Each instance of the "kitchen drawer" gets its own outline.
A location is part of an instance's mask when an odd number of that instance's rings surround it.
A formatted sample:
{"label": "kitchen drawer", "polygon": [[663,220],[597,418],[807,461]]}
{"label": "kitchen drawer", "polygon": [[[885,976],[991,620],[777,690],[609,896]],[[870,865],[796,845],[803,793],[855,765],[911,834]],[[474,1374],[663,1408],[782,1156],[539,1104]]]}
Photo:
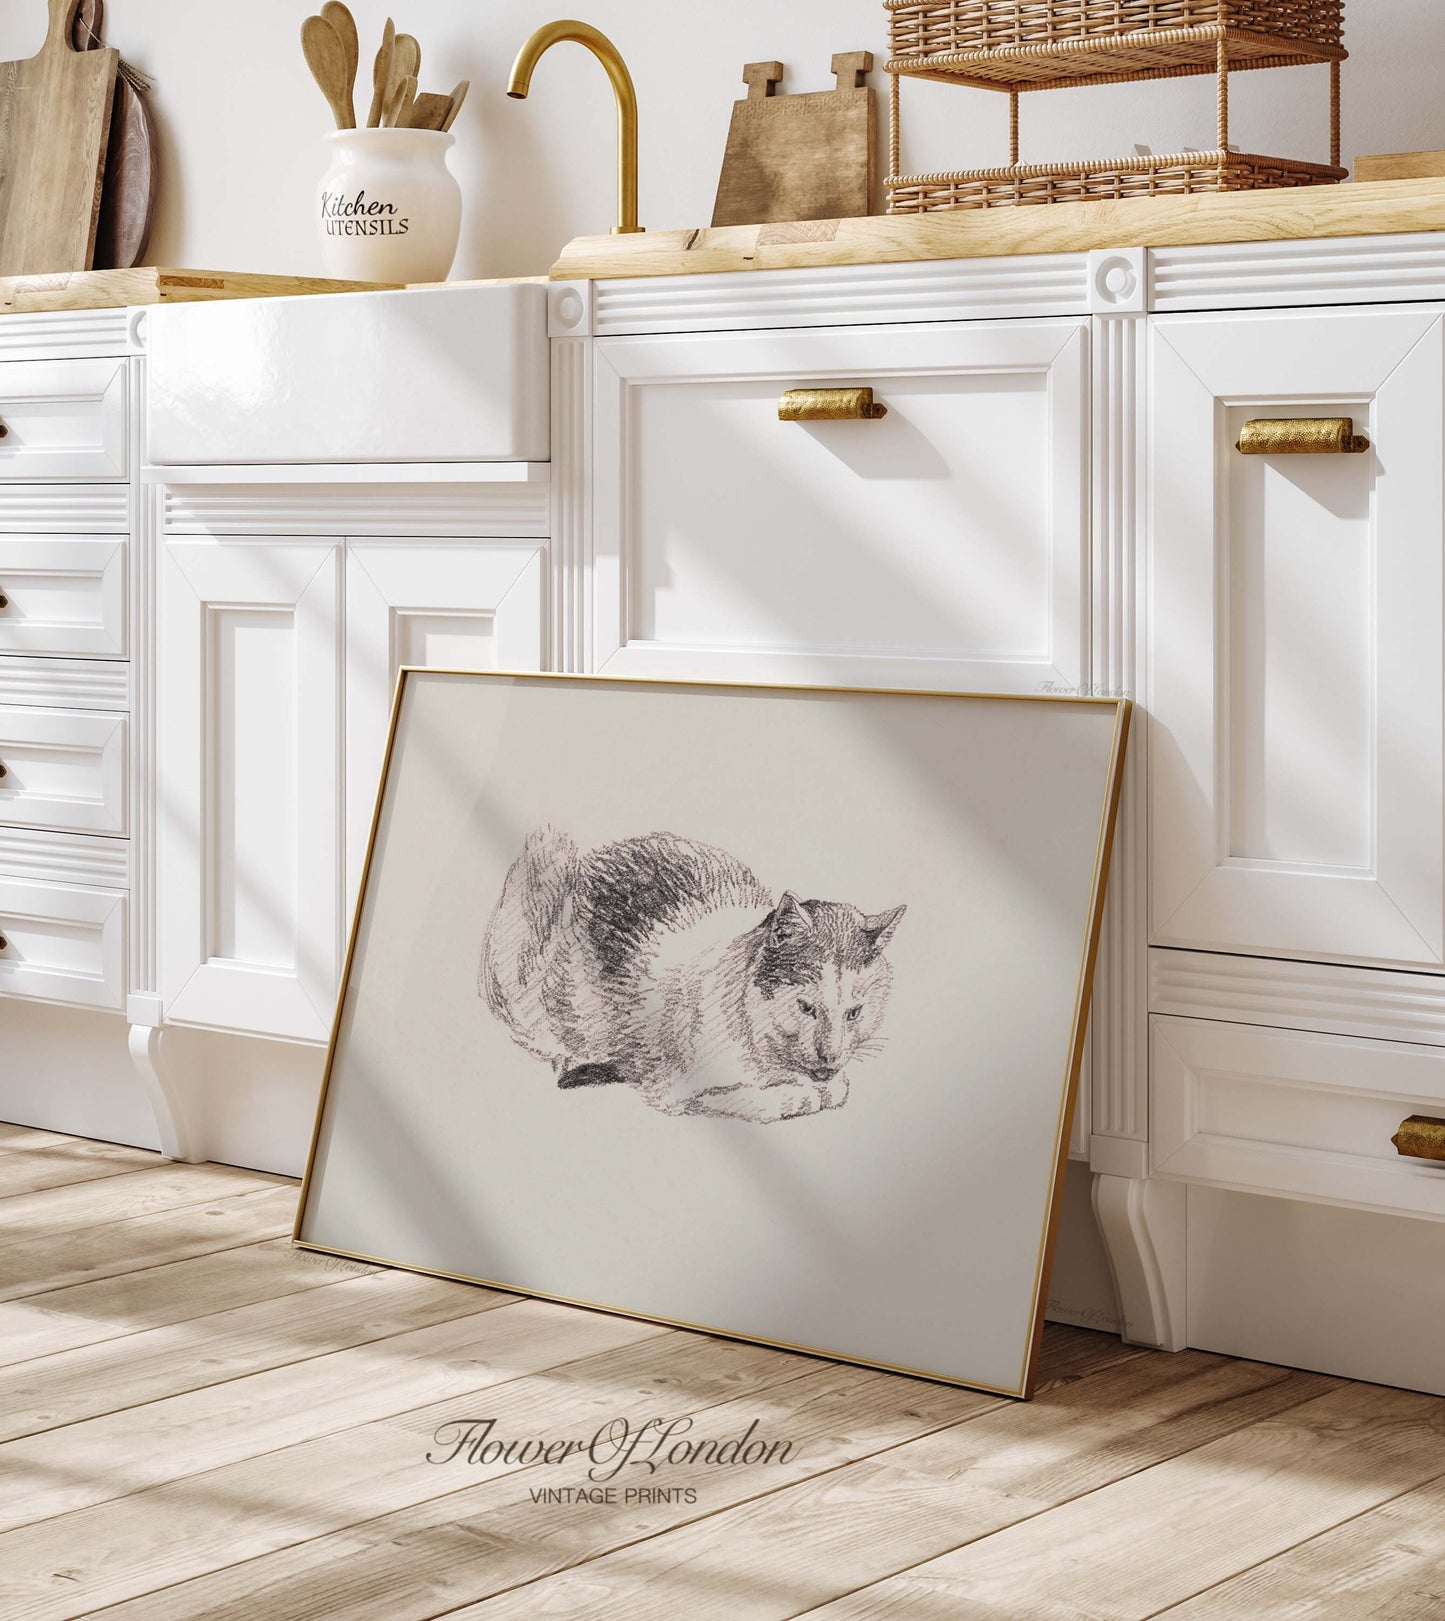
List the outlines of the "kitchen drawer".
{"label": "kitchen drawer", "polygon": [[546,288],[537,283],[162,306],[148,313],[148,459],[156,465],[507,461],[546,461],[549,457],[549,352],[546,331]]}
{"label": "kitchen drawer", "polygon": [[121,891],[23,880],[0,875],[0,994],[120,1011],[125,1001],[126,894]]}
{"label": "kitchen drawer", "polygon": [[124,480],[128,475],[127,423],[128,363],[121,358],[0,363],[0,423],[6,431],[0,439],[0,479],[22,481],[45,480]]}
{"label": "kitchen drawer", "polygon": [[1445,1218],[1445,1166],[1399,1157],[1390,1140],[1405,1119],[1414,1114],[1445,1116],[1445,1049],[1201,1020],[1154,1016],[1151,1020],[1152,1155],[1155,1174],[1208,1185]]}
{"label": "kitchen drawer", "polygon": [[125,834],[127,823],[127,721],[124,715],[9,706],[0,708],[0,823],[86,833]]}
{"label": "kitchen drawer", "polygon": [[[855,328],[604,339],[596,345],[594,669],[612,674],[1031,692],[1080,686],[1086,679],[1088,323],[1065,320]],[[870,387],[887,414],[869,419],[781,421],[778,406],[785,391]]]}
{"label": "kitchen drawer", "polygon": [[0,653],[124,659],[127,639],[126,542],[113,538],[21,537],[0,535]]}

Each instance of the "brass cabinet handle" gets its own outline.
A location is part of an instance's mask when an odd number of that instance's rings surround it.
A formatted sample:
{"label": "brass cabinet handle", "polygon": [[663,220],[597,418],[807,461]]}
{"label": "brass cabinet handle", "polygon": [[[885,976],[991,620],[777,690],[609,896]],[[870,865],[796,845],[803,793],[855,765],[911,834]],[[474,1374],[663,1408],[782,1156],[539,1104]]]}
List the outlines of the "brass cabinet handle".
{"label": "brass cabinet handle", "polygon": [[886,405],[875,401],[872,387],[821,389],[796,389],[785,392],[779,401],[778,418],[785,422],[801,422],[880,419],[888,413]]}
{"label": "brass cabinet handle", "polygon": [[1241,454],[1254,456],[1363,454],[1370,449],[1370,439],[1355,433],[1353,418],[1327,419],[1269,419],[1253,420],[1245,424],[1236,448]]}
{"label": "brass cabinet handle", "polygon": [[8,774],[8,770],[3,761],[0,761],[0,779],[3,779]]}
{"label": "brass cabinet handle", "polygon": [[1401,1156],[1445,1163],[1445,1119],[1423,1116],[1412,1116],[1402,1123],[1397,1133],[1391,1140]]}
{"label": "brass cabinet handle", "polygon": [[3,934],[0,934],[0,952],[8,949],[9,942]]}
{"label": "brass cabinet handle", "polygon": [[2,421],[0,421],[0,440],[8,437],[10,431],[7,425]]}
{"label": "brass cabinet handle", "polygon": [[10,605],[10,600],[3,590],[0,590],[0,611],[6,610]]}

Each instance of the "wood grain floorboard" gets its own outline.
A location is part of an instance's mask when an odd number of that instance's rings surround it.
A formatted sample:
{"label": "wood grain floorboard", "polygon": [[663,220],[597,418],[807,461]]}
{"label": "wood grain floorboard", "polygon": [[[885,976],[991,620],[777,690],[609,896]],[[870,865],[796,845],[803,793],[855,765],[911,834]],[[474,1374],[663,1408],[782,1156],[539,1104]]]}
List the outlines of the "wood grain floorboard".
{"label": "wood grain floorboard", "polygon": [[290,1189],[292,1185],[278,1178],[219,1166],[164,1165],[0,1199],[0,1269],[4,1266],[6,1249],[32,1238],[127,1221],[209,1201],[279,1187]]}
{"label": "wood grain floorboard", "polygon": [[227,1197],[154,1215],[116,1222],[104,1227],[55,1233],[0,1247],[0,1302],[78,1284],[281,1236],[290,1231],[297,1199],[295,1188],[283,1187]]}
{"label": "wood grain floorboard", "polygon": [[129,1171],[155,1167],[162,1163],[159,1154],[105,1143],[77,1140],[46,1148],[0,1153],[0,1199],[66,1185],[119,1175]]}
{"label": "wood grain floorboard", "polygon": [[[3,1472],[14,1461],[2,1443],[154,1403],[291,1364],[305,1362],[430,1325],[475,1314],[486,1302],[488,1292],[409,1273],[377,1272],[298,1297],[260,1302],[28,1362],[0,1381],[0,1524],[4,1524],[8,1494]],[[90,1445],[89,1431],[55,1436],[56,1446]],[[166,1423],[164,1407],[144,1422]],[[118,1417],[112,1427],[126,1427]]]}
{"label": "wood grain floorboard", "polygon": [[136,1270],[41,1292],[0,1305],[0,1367],[91,1345],[242,1306],[295,1295],[380,1271],[357,1263],[341,1262],[293,1248],[288,1238],[270,1238]]}
{"label": "wood grain floorboard", "polygon": [[[799,1621],[1441,1621],[1445,1616],[1445,1400],[1193,1352],[1170,1358],[1079,1329],[1050,1327],[1039,1399],[1029,1404],[297,1251],[287,1241],[298,1190],[284,1179],[161,1163],[137,1151],[0,1126],[0,1235],[13,1214],[15,1235],[0,1244],[0,1616],[6,1621],[439,1621]],[[689,1439],[759,1434],[793,1446],[773,1463],[734,1468],[693,1460],[589,1481],[592,1458],[441,1460],[462,1424],[492,1420],[497,1437],[584,1441],[608,1423],[690,1418]]]}
{"label": "wood grain floorboard", "polygon": [[[936,1621],[1098,1621],[1141,1621],[1436,1477],[1445,1451],[1445,1400],[1372,1386],[1350,1385],[1336,1390],[900,1575],[807,1612],[811,1621]],[[1019,1583],[1027,1573],[1027,1610],[1019,1611]]]}
{"label": "wood grain floorboard", "polygon": [[77,1143],[86,1143],[100,1141],[95,1139],[76,1138],[60,1132],[5,1123],[0,1123],[0,1152],[14,1152],[35,1149],[45,1149]]}
{"label": "wood grain floorboard", "polygon": [[1445,1481],[1445,1476],[1404,1494],[1158,1615],[1161,1621],[1382,1621],[1438,1621],[1445,1616]]}

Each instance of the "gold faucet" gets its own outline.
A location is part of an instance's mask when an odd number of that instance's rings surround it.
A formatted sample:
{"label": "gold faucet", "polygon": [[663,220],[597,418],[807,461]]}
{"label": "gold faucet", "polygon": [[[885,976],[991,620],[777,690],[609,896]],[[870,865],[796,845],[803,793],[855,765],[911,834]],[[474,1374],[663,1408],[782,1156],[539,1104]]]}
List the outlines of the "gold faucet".
{"label": "gold faucet", "polygon": [[638,223],[638,106],[632,77],[615,45],[596,28],[577,20],[559,20],[540,27],[524,44],[514,63],[507,93],[511,99],[525,99],[529,93],[531,78],[539,59],[552,46],[560,42],[575,42],[588,47],[604,66],[614,89],[618,111],[618,163],[619,221],[612,234],[634,234],[644,230]]}

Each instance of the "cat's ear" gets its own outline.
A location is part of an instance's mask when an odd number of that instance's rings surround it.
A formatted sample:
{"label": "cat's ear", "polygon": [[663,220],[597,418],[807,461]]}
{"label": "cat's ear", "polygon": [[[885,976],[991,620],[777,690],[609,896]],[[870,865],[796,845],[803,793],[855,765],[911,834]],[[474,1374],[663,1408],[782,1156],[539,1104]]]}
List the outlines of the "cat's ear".
{"label": "cat's ear", "polygon": [[769,944],[777,945],[811,932],[814,926],[813,922],[794,893],[788,890],[783,896],[772,913],[769,931]]}
{"label": "cat's ear", "polygon": [[906,910],[906,905],[901,905],[891,910],[871,917],[864,917],[861,931],[868,943],[867,949],[870,960],[880,954],[892,937]]}

